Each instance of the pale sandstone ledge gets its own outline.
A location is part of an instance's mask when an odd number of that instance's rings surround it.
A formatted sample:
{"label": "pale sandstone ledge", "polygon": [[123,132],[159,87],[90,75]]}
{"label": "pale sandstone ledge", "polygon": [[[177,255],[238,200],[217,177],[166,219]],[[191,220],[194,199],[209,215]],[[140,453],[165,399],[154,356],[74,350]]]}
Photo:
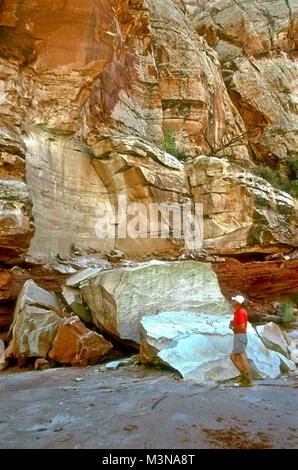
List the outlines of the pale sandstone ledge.
{"label": "pale sandstone ledge", "polygon": [[220,253],[231,253],[255,251],[274,252],[281,245],[287,246],[296,245],[295,224],[295,202],[291,196],[274,188],[267,182],[249,170],[231,162],[226,158],[200,156],[185,165],[153,144],[133,136],[100,138],[88,151],[70,138],[50,137],[42,131],[31,133],[31,138],[27,140],[28,153],[27,160],[28,184],[33,201],[33,209],[36,231],[30,247],[30,255],[35,256],[54,256],[58,253],[68,252],[72,243],[81,242],[99,251],[108,252],[114,249],[120,249],[130,258],[139,260],[159,256],[180,256],[184,240],[171,238],[150,238],[149,224],[142,238],[133,239],[125,238],[114,238],[101,239],[96,237],[96,223],[101,220],[96,211],[97,206],[104,203],[112,205],[117,212],[118,197],[122,196],[128,205],[135,202],[143,204],[150,218],[150,203],[165,204],[203,203],[204,213],[204,243]]}

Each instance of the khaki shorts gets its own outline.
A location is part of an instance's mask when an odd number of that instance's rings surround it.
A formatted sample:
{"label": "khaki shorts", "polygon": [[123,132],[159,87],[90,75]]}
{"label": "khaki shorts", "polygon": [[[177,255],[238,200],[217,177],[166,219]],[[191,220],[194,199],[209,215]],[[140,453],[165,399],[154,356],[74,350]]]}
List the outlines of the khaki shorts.
{"label": "khaki shorts", "polygon": [[245,353],[245,349],[247,344],[247,334],[245,333],[237,333],[235,334],[234,335],[233,350],[232,352],[236,354],[240,354]]}

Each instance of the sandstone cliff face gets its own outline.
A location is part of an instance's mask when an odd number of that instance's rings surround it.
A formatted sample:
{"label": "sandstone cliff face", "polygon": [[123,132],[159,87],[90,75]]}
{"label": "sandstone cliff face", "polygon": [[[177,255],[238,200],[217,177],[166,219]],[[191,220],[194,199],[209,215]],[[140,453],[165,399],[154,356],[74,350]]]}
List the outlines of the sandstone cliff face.
{"label": "sandstone cliff face", "polygon": [[[78,242],[103,252],[121,248],[131,258],[178,257],[184,248],[180,241],[169,239],[97,239],[96,234],[96,207],[104,202],[114,204],[119,195],[125,196],[128,202],[161,203],[203,202],[204,206],[205,245],[211,253],[235,254],[253,252],[269,253],[291,249],[295,244],[295,201],[288,194],[277,190],[253,173],[254,162],[286,165],[287,159],[296,155],[295,122],[297,118],[297,67],[295,62],[297,7],[294,1],[198,0],[135,0],[31,1],[3,0],[0,5],[0,254],[0,299],[6,302],[15,297],[14,274],[7,266],[19,261],[25,253],[41,258],[69,252],[71,245]],[[177,149],[192,158],[186,165],[161,151],[163,138],[170,126],[175,126]]]}
{"label": "sandstone cliff face", "polygon": [[297,85],[297,64],[295,60],[297,53],[297,19],[298,7],[296,1],[276,0],[269,1],[241,0],[237,1],[219,0],[214,2],[201,2],[187,1],[195,29],[217,53],[222,68],[225,84],[230,97],[240,114],[249,133],[249,147],[252,158],[257,161],[263,161],[273,164],[277,162],[285,163],[288,157],[297,155]]}

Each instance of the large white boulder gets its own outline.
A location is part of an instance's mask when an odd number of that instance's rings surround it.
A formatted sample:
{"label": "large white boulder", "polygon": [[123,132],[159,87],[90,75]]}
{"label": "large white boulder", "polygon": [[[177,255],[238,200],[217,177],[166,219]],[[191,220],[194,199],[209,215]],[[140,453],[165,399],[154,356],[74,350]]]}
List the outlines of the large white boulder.
{"label": "large white boulder", "polygon": [[[231,362],[229,357],[233,347],[233,333],[228,326],[232,316],[228,315],[207,315],[203,314],[197,315],[193,312],[183,311],[163,312],[153,317],[143,317],[140,323],[141,339],[140,358],[143,363],[163,364],[179,372],[184,379],[195,381],[199,383],[230,379],[239,375],[238,371]],[[276,352],[268,350],[257,335],[253,328],[249,323],[247,332],[248,336],[247,354],[253,378],[277,378],[280,374],[280,358]]]}
{"label": "large white boulder", "polygon": [[170,262],[153,260],[131,267],[126,267],[102,272],[87,279],[85,283],[81,284],[81,292],[92,313],[95,325],[124,340],[128,340],[140,344],[139,323],[142,317],[153,316],[163,311],[169,311],[186,310],[197,314],[222,315],[231,313],[230,305],[221,292],[216,275],[210,264],[193,261],[174,261]]}
{"label": "large white boulder", "polygon": [[207,315],[203,314],[197,315],[193,312],[183,311],[176,311],[172,312],[163,312],[153,317],[143,317],[140,323],[141,337],[140,360],[146,363],[164,364],[179,372],[184,379],[191,379],[201,383],[207,381],[224,380],[234,377],[240,374],[229,359],[233,343],[233,333],[228,326],[232,316]]}

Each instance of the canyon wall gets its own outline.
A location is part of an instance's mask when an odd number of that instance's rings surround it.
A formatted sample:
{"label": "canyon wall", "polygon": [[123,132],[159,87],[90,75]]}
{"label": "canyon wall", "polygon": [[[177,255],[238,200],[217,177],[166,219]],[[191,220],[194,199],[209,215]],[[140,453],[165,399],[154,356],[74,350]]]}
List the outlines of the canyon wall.
{"label": "canyon wall", "polygon": [[[178,258],[187,251],[181,240],[143,237],[139,239],[99,239],[96,235],[97,207],[103,203],[115,204],[119,195],[125,196],[130,203],[170,203],[199,202],[204,204],[204,249],[206,253],[233,256],[256,253],[263,258],[272,253],[291,253],[297,246],[295,198],[256,175],[255,168],[261,162],[274,169],[286,169],[289,161],[297,158],[297,139],[295,127],[297,120],[297,4],[291,0],[254,1],[242,0],[77,0],[33,1],[1,0],[0,5],[0,286],[1,308],[8,312],[15,292],[13,266],[28,262],[28,254],[42,262],[69,253],[76,242],[104,254],[118,248],[131,259]],[[164,152],[163,138],[174,129],[177,158]],[[179,162],[179,155],[187,156],[187,163]]]}

